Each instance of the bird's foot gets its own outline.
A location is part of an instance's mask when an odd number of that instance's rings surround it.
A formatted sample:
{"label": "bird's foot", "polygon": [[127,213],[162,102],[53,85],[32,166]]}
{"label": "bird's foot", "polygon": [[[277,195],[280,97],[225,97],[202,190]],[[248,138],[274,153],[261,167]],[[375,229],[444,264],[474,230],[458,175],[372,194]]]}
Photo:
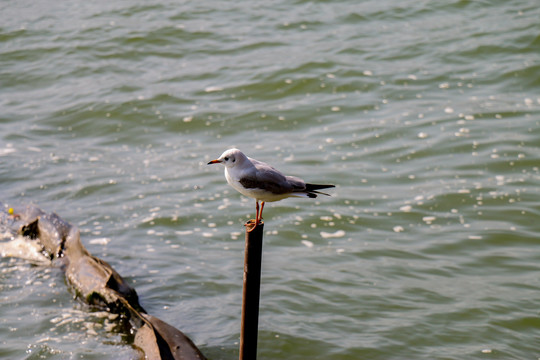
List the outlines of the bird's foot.
{"label": "bird's foot", "polygon": [[262,219],[257,222],[255,219],[249,219],[245,224],[248,233],[253,231],[259,225],[263,224]]}
{"label": "bird's foot", "polygon": [[253,231],[256,228],[257,224],[255,219],[250,219],[245,223],[246,229],[247,232],[249,233]]}

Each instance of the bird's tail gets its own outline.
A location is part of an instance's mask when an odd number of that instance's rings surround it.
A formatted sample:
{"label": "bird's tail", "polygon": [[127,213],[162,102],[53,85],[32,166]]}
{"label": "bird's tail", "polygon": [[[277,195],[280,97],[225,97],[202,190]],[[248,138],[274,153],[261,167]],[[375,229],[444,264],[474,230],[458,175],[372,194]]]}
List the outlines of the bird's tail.
{"label": "bird's tail", "polygon": [[323,192],[317,191],[317,190],[329,188],[334,188],[335,186],[334,185],[326,184],[306,184],[306,191],[309,197],[313,198],[317,198],[317,194],[327,195],[325,196],[331,196],[328,194]]}

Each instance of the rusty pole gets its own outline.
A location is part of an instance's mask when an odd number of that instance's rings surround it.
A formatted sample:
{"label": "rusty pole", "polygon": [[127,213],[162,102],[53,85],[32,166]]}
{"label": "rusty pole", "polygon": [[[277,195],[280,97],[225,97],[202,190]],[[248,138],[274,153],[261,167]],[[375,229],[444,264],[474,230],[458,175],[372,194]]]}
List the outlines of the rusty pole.
{"label": "rusty pole", "polygon": [[245,251],[243,285],[243,297],[241,323],[240,344],[239,360],[256,360],[257,354],[258,326],[260,289],[262,250],[264,223],[260,222],[253,230],[254,221],[250,220],[245,225],[246,227],[245,240],[246,238]]}

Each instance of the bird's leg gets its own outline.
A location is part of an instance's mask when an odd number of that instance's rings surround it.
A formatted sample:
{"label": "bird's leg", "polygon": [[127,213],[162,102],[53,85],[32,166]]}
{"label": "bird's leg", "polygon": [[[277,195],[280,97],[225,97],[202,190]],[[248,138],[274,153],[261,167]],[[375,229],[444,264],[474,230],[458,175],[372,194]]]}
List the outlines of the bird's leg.
{"label": "bird's leg", "polygon": [[253,231],[256,227],[258,225],[259,219],[259,203],[257,199],[256,202],[256,212],[255,223],[253,227],[249,230],[247,231],[249,232]]}
{"label": "bird's leg", "polygon": [[259,215],[259,203],[257,199],[256,201],[256,212],[255,223],[255,227],[258,223]]}
{"label": "bird's leg", "polygon": [[260,208],[259,215],[257,223],[261,221],[262,219],[262,214],[265,203],[264,201],[261,201],[261,206]]}

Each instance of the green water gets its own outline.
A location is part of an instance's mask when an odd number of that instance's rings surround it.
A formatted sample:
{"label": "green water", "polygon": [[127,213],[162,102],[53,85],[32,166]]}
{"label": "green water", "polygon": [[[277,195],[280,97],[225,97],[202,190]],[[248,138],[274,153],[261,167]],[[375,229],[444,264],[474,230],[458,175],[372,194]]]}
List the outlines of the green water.
{"label": "green water", "polygon": [[[536,359],[540,357],[539,205],[540,199],[540,9],[536,1],[396,1],[146,2],[138,1],[46,2],[4,1],[0,7],[0,200],[12,204],[32,202],[79,226],[87,249],[112,264],[137,289],[144,309],[186,332],[210,359],[236,359],[238,355],[243,254],[243,222],[255,215],[254,200],[242,197],[226,184],[221,168],[205,165],[231,146],[310,182],[337,184],[330,198],[286,200],[266,205],[259,344],[260,359]],[[92,312],[72,298],[58,269],[32,265],[26,260],[3,258],[0,263],[0,359],[131,359],[136,354],[105,314]]]}

